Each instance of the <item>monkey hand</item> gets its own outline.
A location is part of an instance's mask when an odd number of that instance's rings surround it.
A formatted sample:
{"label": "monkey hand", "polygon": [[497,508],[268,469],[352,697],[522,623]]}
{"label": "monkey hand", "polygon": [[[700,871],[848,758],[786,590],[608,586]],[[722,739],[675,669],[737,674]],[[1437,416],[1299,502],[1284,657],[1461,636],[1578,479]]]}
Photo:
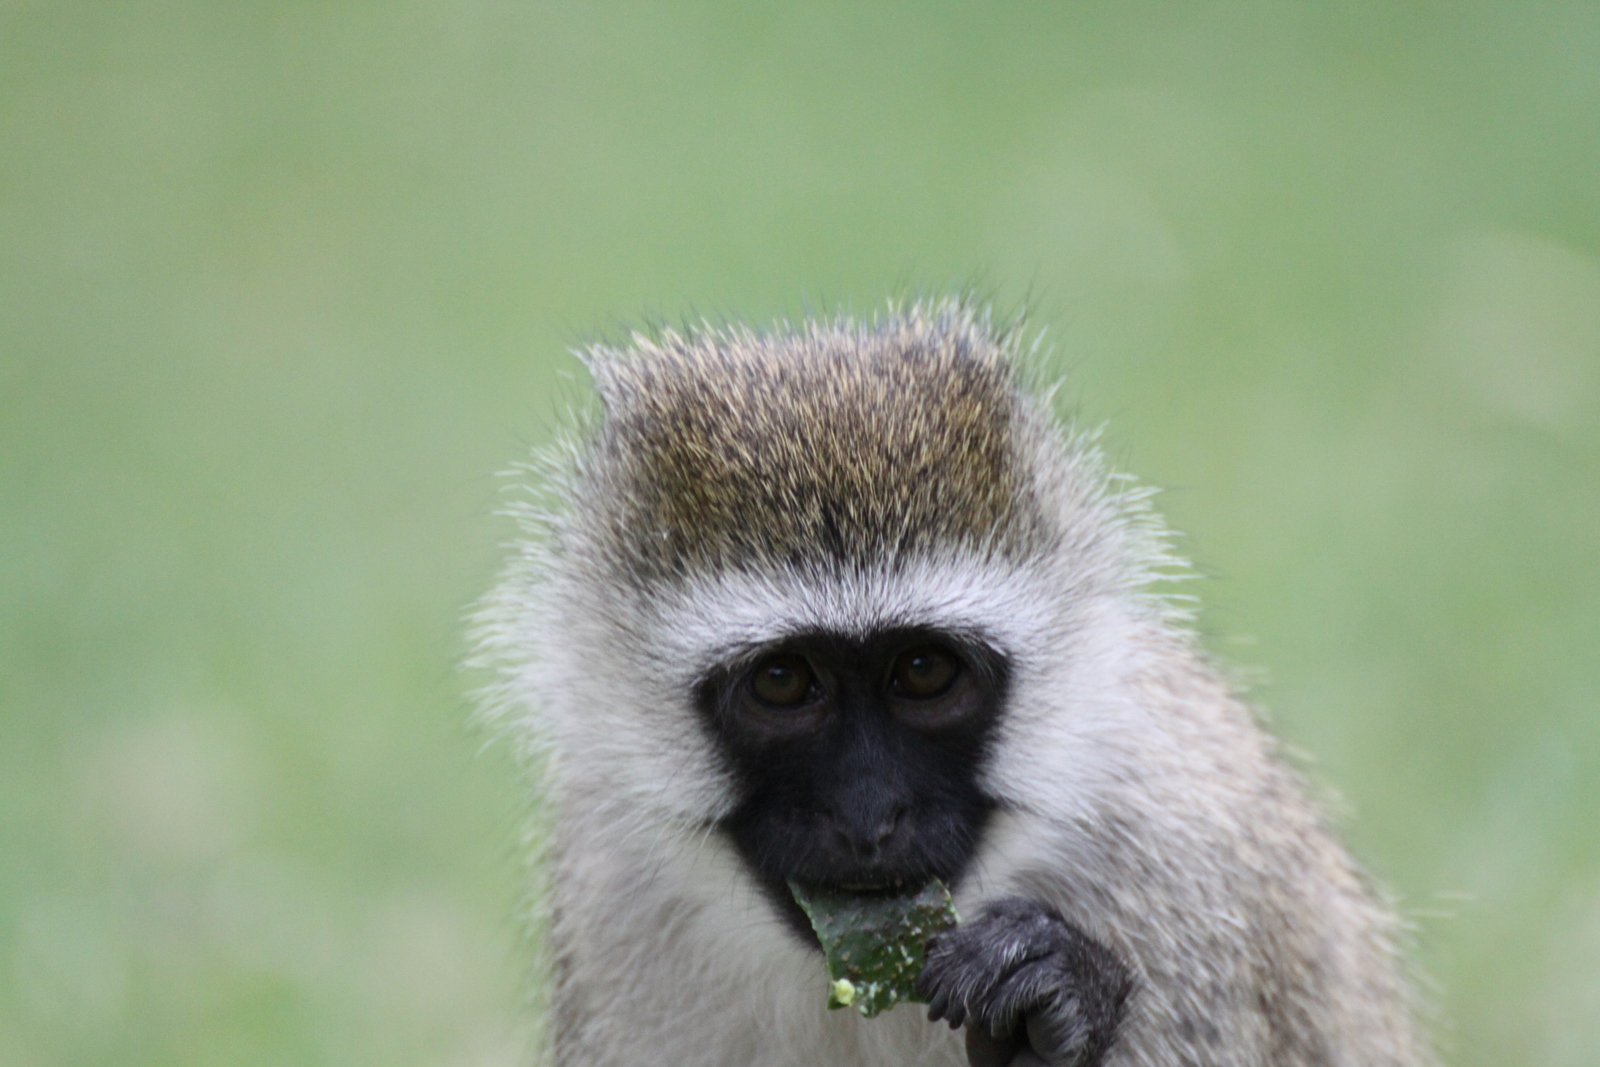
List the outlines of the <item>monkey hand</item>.
{"label": "monkey hand", "polygon": [[917,993],[927,1001],[930,1022],[944,1017],[953,1028],[965,1025],[967,1055],[971,1067],[1099,1067],[1112,1043],[1134,980],[1119,958],[1045,906],[1016,896],[987,904],[975,919],[936,936],[928,945],[925,965],[916,983]]}

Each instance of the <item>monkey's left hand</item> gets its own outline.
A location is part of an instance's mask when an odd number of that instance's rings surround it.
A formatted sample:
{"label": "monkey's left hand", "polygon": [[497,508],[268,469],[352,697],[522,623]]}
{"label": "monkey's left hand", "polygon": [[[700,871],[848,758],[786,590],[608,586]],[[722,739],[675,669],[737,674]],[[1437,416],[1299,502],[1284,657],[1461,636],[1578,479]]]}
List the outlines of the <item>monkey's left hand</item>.
{"label": "monkey's left hand", "polygon": [[916,982],[917,993],[927,1000],[929,1021],[945,1018],[953,1028],[967,1024],[967,1056],[972,1067],[1099,1067],[1112,1043],[1134,980],[1122,961],[1044,905],[1015,896],[990,903],[973,920],[937,936],[929,944],[924,968]]}

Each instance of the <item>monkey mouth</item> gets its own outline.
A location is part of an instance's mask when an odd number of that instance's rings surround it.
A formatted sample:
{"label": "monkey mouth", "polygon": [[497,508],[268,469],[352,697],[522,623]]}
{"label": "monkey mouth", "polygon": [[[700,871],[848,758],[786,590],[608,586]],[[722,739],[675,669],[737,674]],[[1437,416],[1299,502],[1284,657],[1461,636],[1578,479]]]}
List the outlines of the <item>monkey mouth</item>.
{"label": "monkey mouth", "polygon": [[801,877],[790,876],[786,881],[792,881],[807,889],[867,896],[878,895],[900,895],[920,889],[940,874],[915,870],[869,871],[842,872],[832,875]]}
{"label": "monkey mouth", "polygon": [[880,881],[856,881],[836,883],[832,888],[850,893],[872,894],[898,892],[903,891],[906,887],[905,879],[894,878]]}
{"label": "monkey mouth", "polygon": [[916,891],[938,876],[949,882],[959,871],[959,865],[941,864],[937,858],[912,847],[898,847],[889,855],[878,855],[869,859],[839,854],[835,849],[810,857],[811,862],[794,866],[787,870],[770,871],[768,877],[776,875],[780,885],[792,879],[805,886],[836,892],[863,895],[895,895]]}

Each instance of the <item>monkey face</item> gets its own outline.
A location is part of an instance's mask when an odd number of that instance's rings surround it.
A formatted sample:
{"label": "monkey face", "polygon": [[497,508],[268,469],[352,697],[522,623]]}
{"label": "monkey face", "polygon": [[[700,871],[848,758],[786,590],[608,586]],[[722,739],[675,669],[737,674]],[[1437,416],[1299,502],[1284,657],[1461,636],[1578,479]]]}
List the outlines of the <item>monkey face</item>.
{"label": "monkey face", "polygon": [[719,823],[785,916],[808,941],[810,927],[786,888],[788,880],[855,891],[885,890],[922,884],[936,876],[952,882],[965,868],[994,802],[979,787],[980,772],[1005,693],[1008,670],[1003,657],[982,643],[925,630],[893,630],[862,639],[824,633],[801,634],[765,647],[714,671],[697,690],[702,716],[739,789],[736,807]]}

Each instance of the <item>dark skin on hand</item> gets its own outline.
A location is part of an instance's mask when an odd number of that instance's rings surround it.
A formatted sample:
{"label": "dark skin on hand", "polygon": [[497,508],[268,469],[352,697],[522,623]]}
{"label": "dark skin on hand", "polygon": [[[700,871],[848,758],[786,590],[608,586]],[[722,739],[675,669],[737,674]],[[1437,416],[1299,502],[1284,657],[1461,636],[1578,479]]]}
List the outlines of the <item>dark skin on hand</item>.
{"label": "dark skin on hand", "polygon": [[1007,898],[988,904],[973,921],[937,936],[927,947],[927,963],[917,981],[917,993],[929,1002],[929,1020],[946,1019],[952,1027],[964,1026],[970,1067],[1097,1067],[1110,1049],[1134,982],[1119,959],[1050,909],[1025,898]]}
{"label": "dark skin on hand", "polygon": [[980,1029],[968,1027],[966,1031],[966,1051],[970,1067],[1048,1067],[1047,1063],[1023,1040],[1016,1035],[1009,1035],[1004,1038],[993,1038]]}

